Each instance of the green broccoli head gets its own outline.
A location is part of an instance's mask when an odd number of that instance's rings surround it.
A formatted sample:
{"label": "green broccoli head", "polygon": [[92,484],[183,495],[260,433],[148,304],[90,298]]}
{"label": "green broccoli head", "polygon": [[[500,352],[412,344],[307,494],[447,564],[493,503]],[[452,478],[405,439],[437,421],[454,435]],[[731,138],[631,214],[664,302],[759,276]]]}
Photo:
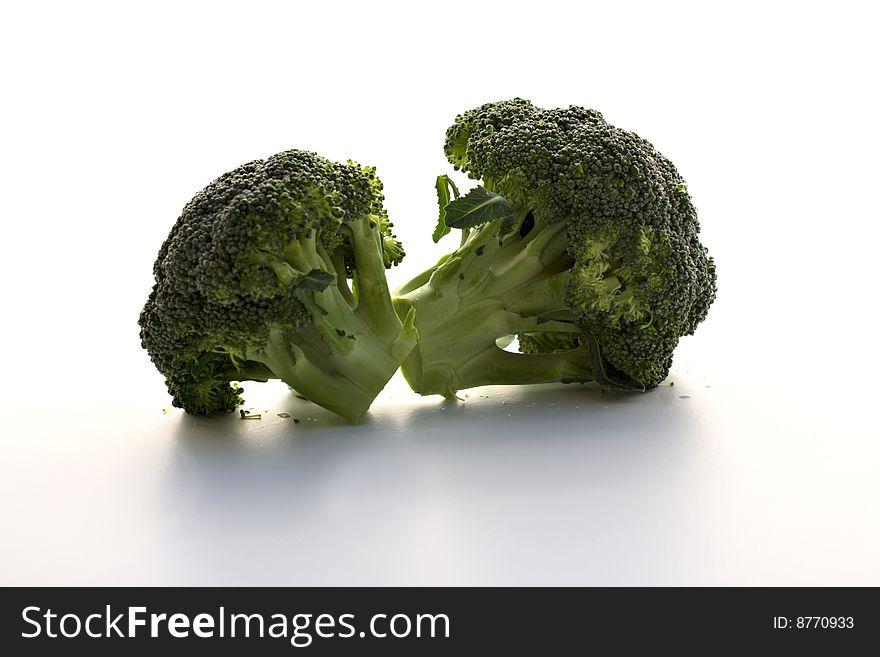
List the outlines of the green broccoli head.
{"label": "green broccoli head", "polygon": [[[400,261],[404,252],[394,237],[382,203],[381,184],[373,168],[331,162],[312,152],[292,150],[243,165],[212,182],[189,202],[160,250],[154,267],[155,285],[140,318],[141,342],[165,380],[175,405],[197,415],[232,411],[242,400],[237,381],[279,378],[312,400],[354,421],[360,417],[399,365],[408,341],[400,321],[392,311],[383,269]],[[350,290],[347,279],[356,281],[357,293]]]}
{"label": "green broccoli head", "polygon": [[[528,316],[554,322],[517,332],[525,355],[550,354],[582,349],[596,377],[598,369],[626,387],[644,388],[657,385],[667,376],[679,337],[693,333],[716,296],[715,265],[700,242],[697,215],[685,183],[673,164],[643,138],[608,124],[599,112],[577,107],[543,110],[522,99],[487,104],[458,116],[446,134],[445,151],[451,164],[482,183],[482,187],[444,207],[446,225],[468,230],[461,248],[448,260],[460,267],[467,259],[472,244],[491,257],[475,263],[492,275],[481,277],[474,271],[460,271],[463,277],[491,281],[484,293],[498,298],[521,319]],[[524,323],[514,318],[510,326]],[[422,344],[431,331],[425,329]],[[487,196],[493,203],[488,213]]]}

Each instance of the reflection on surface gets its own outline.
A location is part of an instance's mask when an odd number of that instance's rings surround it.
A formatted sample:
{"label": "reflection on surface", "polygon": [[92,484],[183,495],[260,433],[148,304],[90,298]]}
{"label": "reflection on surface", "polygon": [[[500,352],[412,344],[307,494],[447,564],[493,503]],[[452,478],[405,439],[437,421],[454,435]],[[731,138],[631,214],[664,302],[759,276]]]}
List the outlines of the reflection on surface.
{"label": "reflection on surface", "polygon": [[627,578],[638,582],[664,562],[663,580],[674,581],[689,567],[687,555],[704,541],[688,500],[700,497],[690,466],[703,438],[698,414],[669,387],[644,395],[618,395],[590,386],[538,386],[530,388],[489,388],[472,391],[462,404],[427,397],[405,405],[394,400],[394,390],[359,427],[346,426],[316,407],[285,396],[253,407],[263,413],[263,421],[179,419],[162,507],[162,539],[180,579],[199,582],[322,584],[363,583],[559,583]]}

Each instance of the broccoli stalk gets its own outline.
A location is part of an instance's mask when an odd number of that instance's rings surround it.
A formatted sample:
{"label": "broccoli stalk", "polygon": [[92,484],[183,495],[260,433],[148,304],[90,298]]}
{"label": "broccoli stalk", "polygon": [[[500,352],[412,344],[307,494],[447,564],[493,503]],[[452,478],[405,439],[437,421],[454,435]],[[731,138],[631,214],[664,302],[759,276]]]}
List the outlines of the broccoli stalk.
{"label": "broccoli stalk", "polygon": [[[421,276],[399,289],[395,304],[399,314],[412,317],[419,337],[419,349],[413,351],[403,366],[404,377],[416,392],[454,397],[457,390],[492,384],[521,384],[595,380],[583,347],[571,351],[545,354],[519,354],[506,351],[496,344],[505,336],[535,332],[577,335],[582,331],[565,312],[565,293],[568,275],[564,225],[559,225],[539,234],[513,235],[501,242],[497,223],[488,223],[470,231],[460,248],[432,268],[427,281]],[[563,317],[562,322],[550,317]]]}
{"label": "broccoli stalk", "polygon": [[[382,255],[377,246],[381,243],[376,222],[365,219],[349,223],[348,227],[357,268],[354,277],[357,297],[347,291],[343,271],[336,271],[336,281],[320,289],[304,291],[299,297],[312,319],[312,324],[292,333],[282,326],[271,328],[265,343],[248,345],[241,351],[229,346],[221,346],[235,361],[261,364],[309,400],[350,420],[357,421],[368,409],[415,343],[410,321],[402,323],[394,311],[386,282]],[[309,237],[296,242],[273,263],[273,267],[292,276],[298,272],[323,271],[332,266],[332,260],[313,232]]]}

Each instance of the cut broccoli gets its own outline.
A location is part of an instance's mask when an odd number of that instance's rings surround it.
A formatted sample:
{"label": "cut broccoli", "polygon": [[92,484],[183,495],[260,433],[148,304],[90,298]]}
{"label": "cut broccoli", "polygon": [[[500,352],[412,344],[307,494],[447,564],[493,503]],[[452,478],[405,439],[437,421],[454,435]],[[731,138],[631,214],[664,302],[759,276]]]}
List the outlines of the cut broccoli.
{"label": "cut broccoli", "polygon": [[[609,125],[597,111],[577,107],[543,110],[522,99],[487,104],[458,116],[446,135],[445,152],[450,163],[482,184],[455,201],[441,193],[441,223],[434,232],[436,241],[452,228],[462,229],[461,247],[401,288],[395,303],[401,316],[413,317],[420,344],[403,363],[403,373],[415,392],[453,397],[458,390],[482,385],[596,381],[619,388],[643,390],[658,385],[667,376],[679,337],[692,333],[705,316],[716,294],[715,266],[698,239],[698,218],[685,183],[672,163],[641,137]],[[505,335],[518,335],[521,353],[505,352],[496,342]]]}
{"label": "cut broccoli", "polygon": [[361,417],[417,341],[410,320],[401,321],[394,312],[384,270],[400,261],[404,254],[383,208],[382,186],[373,168],[331,162],[312,152],[292,150],[243,165],[212,182],[187,205],[160,250],[154,268],[156,282],[139,319],[141,342],[165,380],[175,406],[197,415],[230,412],[243,401],[237,381],[280,379],[315,403],[355,422]]}

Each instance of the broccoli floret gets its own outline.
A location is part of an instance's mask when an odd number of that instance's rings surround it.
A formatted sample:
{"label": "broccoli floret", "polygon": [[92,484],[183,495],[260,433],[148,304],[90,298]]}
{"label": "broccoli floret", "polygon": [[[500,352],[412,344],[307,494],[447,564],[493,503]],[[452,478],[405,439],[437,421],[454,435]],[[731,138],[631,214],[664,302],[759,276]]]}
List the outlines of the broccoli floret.
{"label": "broccoli floret", "polygon": [[[434,233],[436,241],[452,228],[463,229],[460,247],[399,290],[395,305],[404,317],[413,312],[420,345],[403,364],[404,375],[417,393],[453,396],[459,389],[488,384],[598,381],[618,388],[643,390],[657,385],[667,376],[680,336],[691,334],[705,317],[716,293],[715,266],[698,239],[698,218],[685,183],[673,164],[641,137],[608,124],[599,112],[578,107],[543,110],[522,99],[487,104],[458,116],[446,135],[445,152],[450,163],[482,184],[441,208],[441,223]],[[505,352],[495,341],[506,335],[518,335],[521,353]]]}
{"label": "broccoli floret", "polygon": [[197,415],[227,413],[243,402],[237,381],[279,379],[315,403],[357,422],[415,344],[414,329],[394,312],[384,270],[400,261],[404,251],[393,235],[383,203],[382,185],[373,168],[331,162],[312,152],[292,150],[243,165],[215,180],[188,203],[162,246],[154,266],[155,284],[139,319],[141,342],[165,380],[175,406]]}

